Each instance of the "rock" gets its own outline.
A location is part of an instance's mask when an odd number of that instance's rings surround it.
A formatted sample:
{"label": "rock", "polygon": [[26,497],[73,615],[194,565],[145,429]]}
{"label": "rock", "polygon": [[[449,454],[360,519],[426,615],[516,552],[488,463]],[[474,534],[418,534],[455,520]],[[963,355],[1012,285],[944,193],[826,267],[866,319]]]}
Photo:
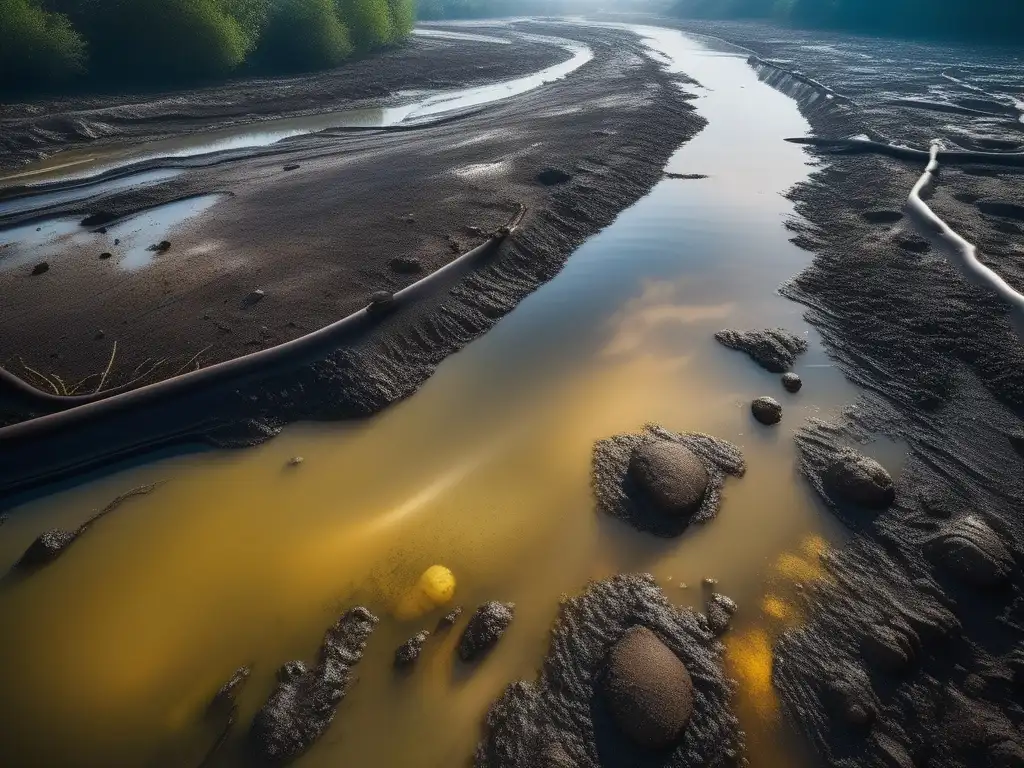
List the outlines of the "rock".
{"label": "rock", "polygon": [[785,390],[791,393],[798,392],[802,387],[802,380],[799,375],[791,372],[787,372],[780,379]]}
{"label": "rock", "polygon": [[119,238],[115,238],[114,243],[115,246],[120,244],[120,242]]}
{"label": "rock", "polygon": [[158,243],[148,246],[146,250],[161,253],[168,251],[170,249],[171,245],[170,241],[164,240]]}
{"label": "rock", "polygon": [[287,465],[293,467],[297,466],[304,462],[304,458],[301,456],[294,456],[288,460]]}
{"label": "rock", "polygon": [[651,440],[638,447],[631,457],[628,470],[630,478],[641,488],[648,501],[661,513],[674,516],[690,516],[699,509],[703,501],[710,479],[707,469],[699,457],[682,444],[667,440]]}
{"label": "rock", "polygon": [[217,692],[211,702],[211,708],[222,706],[226,702],[234,703],[235,698],[238,692],[251,674],[251,669],[247,666],[243,666],[236,670],[228,680],[221,687]]}
{"label": "rock", "polygon": [[104,252],[99,255],[100,260],[104,260],[108,259],[112,257],[112,253],[108,252]]}
{"label": "rock", "polygon": [[375,313],[382,314],[392,307],[394,303],[394,295],[386,291],[375,291],[369,298],[367,309],[370,313]]}
{"label": "rock", "polygon": [[44,261],[37,264],[32,268],[31,273],[32,276],[37,276],[46,272],[50,269],[48,262]]}
{"label": "rock", "polygon": [[392,259],[389,263],[390,268],[397,273],[404,274],[417,274],[423,272],[423,266],[420,260],[415,257],[403,256],[399,256]]}
{"label": "rock", "polygon": [[283,166],[283,171],[291,171],[299,169],[300,165],[296,163],[290,163],[292,164],[287,164]]}
{"label": "rock", "polygon": [[60,529],[52,529],[42,534],[32,542],[15,565],[16,568],[30,568],[39,566],[50,562],[57,558],[77,537],[75,533],[70,532]]}
{"label": "rock", "polygon": [[100,226],[96,231],[96,233],[103,234],[107,234],[107,228],[104,226]]}
{"label": "rock", "polygon": [[541,170],[537,175],[537,180],[542,184],[546,186],[551,186],[561,184],[570,180],[572,176],[564,170],[552,167],[548,167]]}
{"label": "rock", "polygon": [[1013,557],[997,533],[980,518],[974,515],[967,515],[952,523],[924,544],[925,555],[934,563],[966,583],[978,587],[993,587],[1005,581],[1015,569]]}
{"label": "rock", "polygon": [[710,626],[713,632],[717,635],[724,633],[728,628],[732,617],[737,608],[736,603],[726,596],[718,593],[713,593],[708,602],[706,608],[706,615]]}
{"label": "rock", "polygon": [[395,651],[395,666],[405,666],[414,662],[419,656],[425,642],[429,635],[428,631],[424,630],[419,632],[404,643]]}
{"label": "rock", "polygon": [[462,606],[456,606],[455,608],[440,619],[438,623],[438,631],[451,628],[458,620],[463,612]]}
{"label": "rock", "polygon": [[718,584],[718,579],[711,577],[706,577],[702,579],[702,584],[708,587],[712,587]]}
{"label": "rock", "polygon": [[458,652],[463,662],[472,661],[488,651],[502,636],[514,618],[514,604],[491,601],[479,606],[471,617],[461,637]]}
{"label": "rock", "polygon": [[807,350],[808,345],[806,340],[782,328],[760,330],[744,331],[725,329],[715,333],[715,339],[724,346],[745,352],[758,364],[771,372],[782,373],[788,370],[793,364],[797,355]]}
{"label": "rock", "polygon": [[357,607],[348,611],[327,631],[315,665],[309,669],[299,661],[285,666],[279,674],[279,683],[254,719],[249,736],[260,757],[270,763],[282,763],[297,757],[324,733],[333,720],[338,705],[345,696],[353,678],[352,667],[361,659],[366,642],[379,620],[365,608]]}
{"label": "rock", "polygon": [[751,411],[755,419],[761,423],[767,425],[777,424],[782,419],[782,407],[780,403],[773,398],[766,396],[761,396],[752,401],[751,406]]}
{"label": "rock", "polygon": [[255,304],[262,300],[265,296],[265,292],[261,289],[254,289],[248,294],[246,296],[243,302],[247,307]]}
{"label": "rock", "polygon": [[892,478],[882,465],[876,461],[848,448],[839,452],[833,459],[824,475],[824,482],[828,489],[847,501],[873,509],[883,509],[891,505],[895,499],[895,490]]}
{"label": "rock", "polygon": [[682,173],[677,173],[667,172],[664,174],[666,178],[681,180],[699,180],[708,178],[708,176],[704,174]]}
{"label": "rock", "polygon": [[608,653],[602,685],[604,700],[620,730],[638,745],[652,749],[662,749],[676,742],[689,722],[694,710],[693,685],[687,666],[649,629],[641,625],[629,628]]}

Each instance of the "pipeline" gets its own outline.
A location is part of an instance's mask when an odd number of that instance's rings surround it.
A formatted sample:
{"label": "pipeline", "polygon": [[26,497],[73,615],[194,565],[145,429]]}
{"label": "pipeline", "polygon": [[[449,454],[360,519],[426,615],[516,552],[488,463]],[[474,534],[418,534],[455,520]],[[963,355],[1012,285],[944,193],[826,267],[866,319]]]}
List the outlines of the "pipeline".
{"label": "pipeline", "polygon": [[923,195],[930,195],[935,186],[940,165],[940,159],[944,153],[938,140],[932,140],[928,164],[924,172],[909,194],[906,206],[908,213],[920,231],[931,239],[946,253],[970,282],[993,291],[1010,306],[1013,313],[1012,323],[1018,335],[1024,338],[1024,296],[1012,288],[997,274],[979,260],[977,247],[959,235],[924,202]]}

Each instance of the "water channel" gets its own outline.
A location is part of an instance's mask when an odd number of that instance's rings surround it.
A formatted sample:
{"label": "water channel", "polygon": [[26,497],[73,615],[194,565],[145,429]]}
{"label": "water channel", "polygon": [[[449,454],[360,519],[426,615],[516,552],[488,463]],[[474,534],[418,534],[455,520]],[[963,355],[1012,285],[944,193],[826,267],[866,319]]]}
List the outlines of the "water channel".
{"label": "water channel", "polygon": [[[215,736],[200,723],[209,698],[236,667],[252,663],[253,675],[241,698],[240,727],[214,764],[244,765],[243,734],[285,660],[312,657],[326,627],[347,607],[363,603],[382,619],[330,731],[297,763],[305,768],[346,764],[417,767],[465,765],[472,753],[486,707],[510,681],[535,678],[560,597],[617,572],[651,571],[674,603],[702,608],[707,576],[741,606],[726,640],[728,669],[738,682],[737,702],[753,768],[800,765],[799,754],[784,734],[770,681],[772,637],[801,620],[793,596],[800,585],[820,576],[819,554],[842,535],[797,473],[792,433],[808,416],[824,417],[856,399],[856,391],[832,365],[798,306],[780,297],[776,287],[806,265],[811,256],[790,243],[784,221],[795,213],[783,193],[809,172],[802,149],[781,140],[809,130],[794,102],[760,82],[744,57],[670,29],[636,28],[659,62],[698,81],[696,106],[710,125],[672,157],[665,171],[709,178],[665,180],[575,253],[561,272],[482,337],[445,361],[417,394],[362,423],[297,424],[258,449],[170,456],[121,468],[15,508],[0,537],[0,562],[12,563],[40,530],[73,526],[129,487],[165,478],[168,484],[103,519],[58,562],[23,581],[0,584],[0,705],[7,714],[0,731],[10,765],[197,765]],[[680,431],[705,431],[743,447],[749,469],[744,479],[728,481],[719,516],[673,540],[657,540],[597,514],[588,482],[593,441],[649,422]],[[517,603],[516,620],[499,645],[479,666],[463,666],[452,653],[459,633],[431,638],[413,674],[397,677],[391,664],[394,648],[421,628],[432,628],[445,608],[411,619],[398,606],[421,572],[434,563],[450,567],[458,581],[454,602],[470,608],[490,598]],[[717,345],[711,334],[722,327],[760,328],[780,325],[807,336],[811,348],[796,364],[805,388],[794,396],[744,356]],[[762,393],[777,397],[786,409],[781,425],[770,429],[754,423],[747,404]],[[894,473],[901,457],[895,446],[864,446]]]}

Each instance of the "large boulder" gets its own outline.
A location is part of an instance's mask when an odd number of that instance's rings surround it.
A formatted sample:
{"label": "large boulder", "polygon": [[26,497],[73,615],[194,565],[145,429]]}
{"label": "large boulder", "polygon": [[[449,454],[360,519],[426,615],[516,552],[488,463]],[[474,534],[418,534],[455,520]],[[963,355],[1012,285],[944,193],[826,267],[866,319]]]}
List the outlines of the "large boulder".
{"label": "large boulder", "polygon": [[660,750],[674,743],[688,723],[694,709],[692,680],[686,666],[649,628],[634,625],[609,651],[603,682],[603,693],[607,706],[619,728],[638,745]]}
{"label": "large boulder", "polygon": [[767,425],[773,425],[778,423],[782,417],[782,407],[780,403],[772,397],[762,396],[753,400],[751,404],[751,412],[755,419],[762,424]]}
{"label": "large boulder", "polygon": [[316,664],[310,668],[300,662],[287,663],[279,673],[279,683],[253,721],[251,738],[258,755],[266,762],[280,764],[296,758],[324,733],[333,720],[338,705],[345,696],[353,677],[351,669],[361,658],[367,640],[378,622],[377,618],[364,607],[356,607],[345,613],[326,633]]}
{"label": "large boulder", "polygon": [[825,473],[824,480],[827,489],[843,500],[873,509],[884,509],[891,505],[895,499],[895,487],[891,476],[885,468],[875,460],[850,449],[845,449],[836,454]]}
{"label": "large boulder", "polygon": [[634,451],[629,464],[629,475],[643,491],[647,499],[658,511],[675,516],[690,516],[700,508],[707,490],[710,479],[707,469],[698,456],[681,443],[665,440],[652,440],[641,445]]}
{"label": "large boulder", "polygon": [[480,605],[470,619],[461,637],[458,652],[461,659],[465,662],[472,661],[487,652],[499,640],[513,620],[515,607],[513,603],[501,603],[494,600]]}
{"label": "large boulder", "polygon": [[1015,568],[1014,559],[997,533],[979,517],[968,515],[951,524],[944,530],[927,541],[924,546],[925,555],[937,565],[970,585],[981,587],[995,586],[1006,580]]}

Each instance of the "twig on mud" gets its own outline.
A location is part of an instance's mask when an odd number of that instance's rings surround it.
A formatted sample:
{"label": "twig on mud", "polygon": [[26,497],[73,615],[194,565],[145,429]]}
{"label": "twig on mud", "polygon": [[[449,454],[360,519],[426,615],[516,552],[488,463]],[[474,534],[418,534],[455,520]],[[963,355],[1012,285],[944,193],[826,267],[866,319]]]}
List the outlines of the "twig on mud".
{"label": "twig on mud", "polygon": [[60,394],[66,396],[70,394],[67,387],[63,381],[56,373],[51,374],[52,378],[60,385]]}
{"label": "twig on mud", "polygon": [[86,382],[95,377],[101,375],[98,373],[93,373],[84,378],[70,387],[67,392],[68,395],[74,395],[84,386]]}
{"label": "twig on mud", "polygon": [[45,375],[27,365],[22,358],[19,357],[18,360],[22,367],[28,372],[36,376],[50,386],[55,394],[59,395],[60,391],[55,383]]}
{"label": "twig on mud", "polygon": [[102,375],[99,383],[95,391],[96,394],[101,391],[105,382],[106,378],[112,367],[116,355],[117,347],[117,342],[115,339],[111,356],[108,362],[107,366]]}
{"label": "twig on mud", "polygon": [[[196,362],[199,356],[210,349],[213,345],[209,345],[199,351],[171,376],[172,378],[178,375],[190,366],[194,362]],[[195,370],[199,369],[198,363]]]}
{"label": "twig on mud", "polygon": [[82,534],[92,525],[102,517],[115,509],[128,499],[136,496],[147,495],[166,483],[166,479],[153,483],[144,485],[133,488],[119,495],[99,511],[80,525],[76,531],[76,536]]}

